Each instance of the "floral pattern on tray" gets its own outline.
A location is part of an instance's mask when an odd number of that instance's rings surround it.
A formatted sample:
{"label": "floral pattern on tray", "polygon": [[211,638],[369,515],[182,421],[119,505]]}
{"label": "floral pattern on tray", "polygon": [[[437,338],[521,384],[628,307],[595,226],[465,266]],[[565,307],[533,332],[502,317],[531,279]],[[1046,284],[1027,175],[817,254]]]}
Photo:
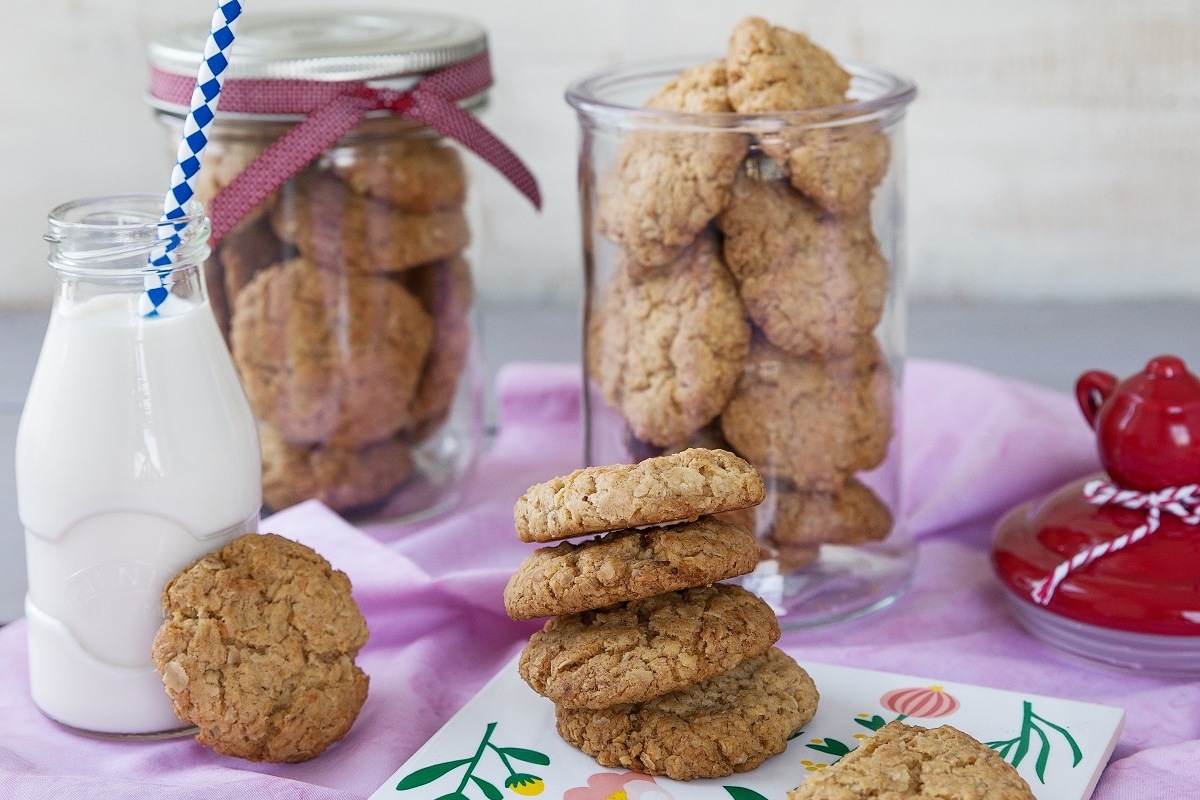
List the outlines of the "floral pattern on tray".
{"label": "floral pattern on tray", "polygon": [[507,800],[538,796],[560,800],[780,800],[810,773],[829,767],[888,722],[898,719],[928,727],[949,723],[984,742],[1020,771],[1040,800],[1088,800],[1118,738],[1125,715],[1120,709],[1075,701],[888,673],[800,661],[817,684],[821,699],[815,719],[791,737],[787,750],[751,772],[719,779],[682,782],[604,767],[563,741],[556,733],[553,704],[531,691],[519,677],[514,660],[493,679],[374,793],[370,800]]}

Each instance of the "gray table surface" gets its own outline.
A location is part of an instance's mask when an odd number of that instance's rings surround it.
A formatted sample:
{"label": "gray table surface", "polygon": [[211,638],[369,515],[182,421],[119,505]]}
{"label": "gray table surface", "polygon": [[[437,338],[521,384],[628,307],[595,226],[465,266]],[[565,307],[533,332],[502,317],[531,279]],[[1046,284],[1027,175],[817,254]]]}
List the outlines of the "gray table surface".
{"label": "gray table surface", "polygon": [[[1079,373],[1096,367],[1123,377],[1141,368],[1150,356],[1173,352],[1200,369],[1200,301],[1132,301],[1093,303],[1001,303],[919,300],[908,305],[908,356],[958,362],[1062,391],[1070,391]],[[16,511],[13,455],[17,425],[47,319],[45,312],[0,312],[0,450],[10,455],[0,460],[0,624],[21,616],[25,585],[23,533]],[[481,316],[481,341],[489,388],[500,366],[511,361],[577,361],[580,348],[578,309],[496,305],[484,307]],[[494,411],[489,403],[489,421],[494,420]]]}

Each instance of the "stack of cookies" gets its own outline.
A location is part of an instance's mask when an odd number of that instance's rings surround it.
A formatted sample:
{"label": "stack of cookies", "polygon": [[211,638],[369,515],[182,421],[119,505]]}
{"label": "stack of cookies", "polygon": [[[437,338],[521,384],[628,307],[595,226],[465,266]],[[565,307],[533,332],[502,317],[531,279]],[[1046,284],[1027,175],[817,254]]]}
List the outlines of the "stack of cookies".
{"label": "stack of cookies", "polygon": [[747,462],[724,450],[693,449],[628,465],[587,468],[533,487],[515,505],[517,537],[531,543],[602,534],[577,544],[566,542],[534,551],[512,576],[504,595],[507,613],[515,619],[552,617],[522,651],[519,673],[534,690],[555,702],[559,735],[603,764],[684,780],[745,772],[785,749],[788,738],[815,714],[818,693],[806,672],[774,645],[781,633],[774,612],[761,599],[737,586],[717,582],[751,572],[758,562],[758,545],[747,531],[714,515],[750,507],[763,500],[763,480]]}
{"label": "stack of cookies", "polygon": [[[873,332],[883,316],[889,289],[889,266],[872,225],[871,202],[891,162],[889,138],[876,118],[841,121],[831,115],[816,126],[758,128],[694,124],[682,130],[640,129],[624,136],[613,166],[599,182],[595,228],[617,246],[608,279],[589,308],[585,356],[590,378],[626,424],[634,458],[697,446],[723,446],[746,458],[768,478],[768,501],[745,517],[786,569],[814,560],[822,544],[853,545],[886,537],[893,526],[890,511],[855,475],[881,464],[893,434],[892,374]],[[737,25],[728,43],[726,58],[687,69],[648,100],[646,107],[678,112],[755,114],[835,107],[846,104],[851,75],[804,35],[749,17]]]}
{"label": "stack of cookies", "polygon": [[[360,508],[386,499],[413,471],[412,449],[428,439],[448,418],[471,347],[469,315],[473,292],[471,270],[461,255],[470,237],[463,207],[468,182],[458,151],[440,140],[406,131],[338,145],[302,171],[246,216],[220,243],[205,269],[218,321],[225,326],[240,377],[261,425],[265,501],[276,510],[314,496],[340,512]],[[210,147],[196,194],[207,203],[270,142],[217,138]]]}

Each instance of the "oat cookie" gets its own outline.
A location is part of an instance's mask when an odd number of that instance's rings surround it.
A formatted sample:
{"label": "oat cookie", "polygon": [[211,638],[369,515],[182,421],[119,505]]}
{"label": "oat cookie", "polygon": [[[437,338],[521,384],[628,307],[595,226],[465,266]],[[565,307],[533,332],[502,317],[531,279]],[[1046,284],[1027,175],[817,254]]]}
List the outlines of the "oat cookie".
{"label": "oat cookie", "polygon": [[823,363],[798,358],[760,339],[755,339],[736,392],[721,417],[722,432],[733,447],[765,475],[789,480],[798,487],[812,491],[835,491],[851,474],[877,466],[885,458],[892,431],[892,393],[890,373],[876,342],[868,338],[852,356]]}
{"label": "oat cookie", "polygon": [[353,662],[368,636],[367,625],[352,596],[349,579],[310,548],[272,534],[249,534],[200,559],[171,579],[163,590],[162,605],[166,619],[154,639],[151,654],[178,717],[201,728],[196,740],[220,753],[254,761],[295,762],[313,758],[348,732],[367,696],[368,678]]}
{"label": "oat cookie", "polygon": [[664,775],[677,780],[718,777],[749,771],[770,757],[784,751],[789,737],[812,719],[818,705],[818,692],[811,678],[794,660],[775,647],[761,655],[744,661],[735,668],[699,684],[639,705],[622,705],[600,710],[557,708],[557,730],[565,740],[592,756],[603,766],[621,767],[653,775]]}
{"label": "oat cookie", "polygon": [[716,584],[666,593],[597,610],[555,617],[532,637],[522,653],[518,668],[522,677],[534,690],[565,707],[603,708],[620,703],[637,703],[680,689],[733,668],[743,660],[765,652],[781,635],[774,612],[758,597],[735,585]]}
{"label": "oat cookie", "polygon": [[701,516],[752,506],[762,501],[765,491],[761,475],[743,459],[723,450],[689,449],[672,455],[647,459],[636,464],[588,467],[531,487],[514,505],[514,520],[518,538],[526,542],[548,542],[599,532],[697,519]]}
{"label": "oat cookie", "polygon": [[759,550],[753,537],[742,529],[707,515],[693,522],[665,527],[619,531],[578,544],[566,543],[539,549],[525,559],[510,579],[504,594],[505,607],[511,619],[522,619],[574,613],[720,581],[751,572],[757,564]]}
{"label": "oat cookie", "polygon": [[445,261],[415,268],[406,273],[406,283],[433,320],[434,330],[433,341],[410,407],[412,421],[405,431],[405,438],[414,443],[423,441],[443,424],[449,415],[459,386],[459,382],[471,356],[472,332],[469,315],[474,293],[474,286],[469,263],[459,255]]}
{"label": "oat cookie", "polygon": [[259,418],[273,425],[287,441],[298,444],[334,444],[352,448],[392,436],[410,421],[410,405],[433,338],[432,322],[415,297],[397,283],[382,277],[336,275],[298,259],[261,271],[236,299],[231,334],[232,352],[248,396]]}
{"label": "oat cookie", "polygon": [[1033,800],[1034,796],[1025,780],[993,750],[970,736],[948,725],[930,729],[895,721],[886,725],[834,765],[810,774],[802,785],[787,793],[788,800],[915,800],[920,798],[966,800]]}
{"label": "oat cookie", "polygon": [[357,193],[390,203],[400,210],[420,214],[459,208],[465,203],[467,187],[466,173],[461,158],[455,148],[436,139],[417,137],[406,137],[359,142],[332,150],[329,154],[331,169]]}
{"label": "oat cookie", "polygon": [[747,352],[750,332],[732,275],[723,263],[714,236],[704,235],[667,268],[647,275],[640,281],[632,277],[630,260],[621,259],[589,324],[587,361],[590,373],[600,387],[606,403],[620,411],[637,438],[662,447],[682,441],[716,418],[731,396]]}
{"label": "oat cookie", "polygon": [[262,423],[259,428],[263,473],[263,497],[269,507],[280,510],[314,497],[336,511],[348,511],[362,508],[385,499],[411,476],[414,466],[408,445],[395,436],[353,448],[325,445],[297,445],[288,443],[270,424]]}
{"label": "oat cookie", "polygon": [[781,180],[766,180],[744,173],[735,185],[734,198],[717,223],[725,234],[724,254],[748,313],[772,343],[795,355],[824,358],[849,355],[879,323],[887,296],[889,277],[887,264],[874,237],[869,216],[831,217]]}
{"label": "oat cookie", "polygon": [[[738,165],[748,150],[749,138],[743,133],[690,133],[659,131],[642,131],[627,135],[613,167],[600,184],[596,225],[602,234],[625,247],[635,265],[660,266],[672,261],[683,247],[687,247],[727,203]],[[724,66],[716,61],[688,68],[645,103],[648,108],[698,113],[726,113],[731,111],[726,94]]]}
{"label": "oat cookie", "polygon": [[237,227],[228,233],[217,248],[216,254],[223,268],[223,285],[226,295],[232,304],[240,293],[258,272],[270,266],[295,257],[295,250],[281,241],[275,234],[268,220],[264,218]]}
{"label": "oat cookie", "polygon": [[377,200],[358,194],[333,174],[315,169],[300,173],[286,185],[271,215],[272,224],[280,238],[298,248],[303,255],[322,268],[357,273],[390,273],[450,257],[460,252],[470,241],[466,218],[461,209],[436,210],[427,214],[408,213],[394,207],[390,202]]}
{"label": "oat cookie", "polygon": [[875,188],[886,174],[890,160],[890,142],[875,122],[806,129],[784,134],[779,143],[763,144],[763,150],[779,163],[795,188],[831,214],[840,215],[864,214],[869,208]]}
{"label": "oat cookie", "polygon": [[893,519],[890,511],[871,489],[855,478],[851,478],[832,492],[800,490],[789,482],[780,480],[770,482],[765,502],[748,511],[755,513],[757,531],[778,545],[800,546],[825,544],[856,545],[885,538],[891,530]]}
{"label": "oat cookie", "polygon": [[752,113],[820,108],[843,104],[850,84],[850,76],[832,56],[800,33],[772,26],[762,18],[748,16],[735,26],[728,43],[725,63],[728,82],[729,103],[738,113]]}

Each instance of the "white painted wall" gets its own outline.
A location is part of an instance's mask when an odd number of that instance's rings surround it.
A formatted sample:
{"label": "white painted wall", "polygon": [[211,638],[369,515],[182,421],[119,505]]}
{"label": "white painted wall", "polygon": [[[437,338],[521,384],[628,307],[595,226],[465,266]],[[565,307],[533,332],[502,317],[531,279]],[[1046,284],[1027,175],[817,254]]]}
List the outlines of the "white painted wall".
{"label": "white painted wall", "polygon": [[[498,82],[489,123],[524,156],[541,181],[547,209],[536,216],[515,193],[492,181],[482,292],[493,298],[573,302],[580,286],[575,190],[575,121],[561,94],[572,78],[624,59],[719,51],[734,20],[751,12],[806,31],[840,56],[882,64],[914,78],[922,91],[908,123],[911,290],[919,295],[1030,299],[1184,295],[1200,299],[1200,2],[1191,0],[1015,0],[987,4],[957,0],[753,0],[426,0],[422,3],[361,0],[354,7],[380,5],[437,8],[478,19],[489,28]],[[187,21],[205,27],[213,0],[40,0],[11,11],[0,31],[0,136],[0,306],[38,306],[48,302],[51,283],[40,238],[46,211],[59,202],[83,195],[164,188],[169,164],[167,143],[142,103],[145,40],[164,25]],[[340,5],[332,0],[243,0],[249,11]]]}

